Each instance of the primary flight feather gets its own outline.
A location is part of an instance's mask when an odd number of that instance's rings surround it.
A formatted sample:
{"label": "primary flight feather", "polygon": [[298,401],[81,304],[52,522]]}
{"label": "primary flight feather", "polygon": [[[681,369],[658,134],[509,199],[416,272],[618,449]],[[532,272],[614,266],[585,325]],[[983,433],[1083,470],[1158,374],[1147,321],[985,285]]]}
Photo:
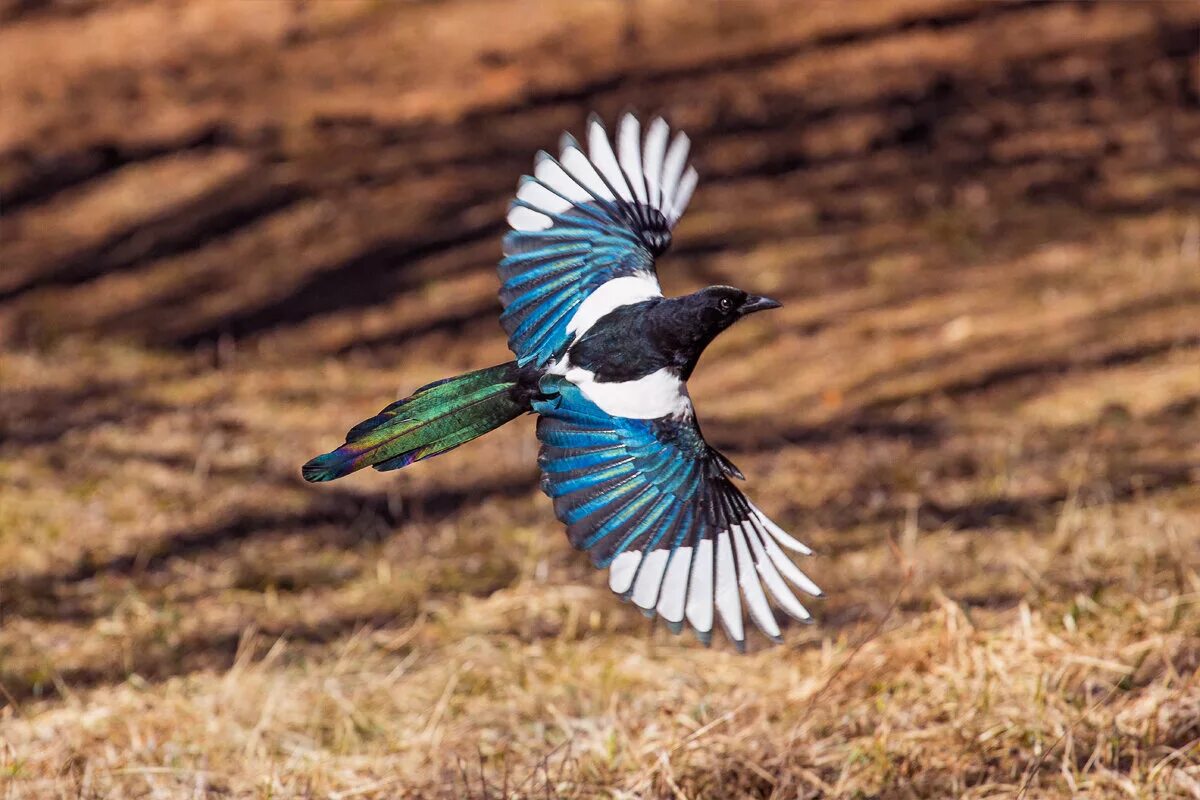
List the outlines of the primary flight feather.
{"label": "primary flight feather", "polygon": [[337,479],[366,466],[388,471],[451,450],[525,413],[536,413],[543,487],[575,548],[586,549],[597,567],[609,569],[609,587],[678,632],[686,623],[707,644],[717,621],[740,650],[747,639],[743,611],[774,642],[782,635],[772,605],[801,622],[811,618],[794,589],[818,597],[821,590],[796,566],[787,551],[808,555],[810,550],[771,521],[730,482],[742,473],[702,438],[685,385],[701,353],[719,333],[747,314],[780,306],[778,302],[727,286],[712,286],[683,297],[664,298],[657,279],[655,259],[669,247],[673,227],[685,211],[698,178],[687,162],[690,140],[656,117],[642,134],[638,119],[629,113],[620,120],[614,141],[595,115],[587,122],[586,150],[576,139],[564,133],[557,157],[539,151],[532,174],[522,178],[510,209],[499,269],[503,325],[516,360],[427,385],[348,431],[345,444],[304,464],[303,477],[313,482]]}

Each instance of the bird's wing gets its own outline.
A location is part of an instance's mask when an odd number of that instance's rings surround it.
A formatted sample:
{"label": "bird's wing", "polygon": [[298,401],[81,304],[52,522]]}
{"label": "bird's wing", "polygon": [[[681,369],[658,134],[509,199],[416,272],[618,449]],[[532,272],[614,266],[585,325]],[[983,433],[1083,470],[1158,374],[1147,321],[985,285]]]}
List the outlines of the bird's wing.
{"label": "bird's wing", "polygon": [[768,636],[778,642],[781,632],[768,598],[789,615],[805,622],[811,618],[788,584],[817,597],[821,591],[793,562],[783,548],[807,555],[812,551],[770,521],[729,481],[738,471],[705,442],[692,415],[646,420],[610,416],[593,403],[572,383],[553,376],[542,379],[547,399],[536,401],[543,489],[554,501],[556,516],[567,525],[569,539],[576,548],[588,550],[596,567],[609,569],[609,586],[648,613],[662,616],[674,632],[681,629],[685,620],[706,644],[718,619],[731,640],[741,649],[745,641],[743,601],[752,621]]}
{"label": "bird's wing", "polygon": [[661,296],[653,260],[669,246],[672,228],[685,210],[697,182],[697,171],[686,164],[690,142],[685,134],[677,133],[668,148],[669,128],[660,117],[650,122],[643,142],[637,117],[627,113],[619,122],[615,150],[600,120],[594,114],[587,123],[587,152],[570,134],[563,134],[558,159],[542,151],[537,154],[533,175],[523,177],[506,219],[512,230],[503,239],[504,258],[500,263],[502,321],[519,364],[541,366],[559,354],[582,324],[572,320],[586,299],[604,284],[622,277],[590,311],[601,314],[614,305]]}

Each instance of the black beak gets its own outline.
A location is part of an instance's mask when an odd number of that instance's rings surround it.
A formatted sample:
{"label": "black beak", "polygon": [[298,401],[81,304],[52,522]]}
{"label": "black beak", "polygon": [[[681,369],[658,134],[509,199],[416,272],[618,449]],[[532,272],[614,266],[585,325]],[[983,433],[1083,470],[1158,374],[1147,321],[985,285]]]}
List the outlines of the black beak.
{"label": "black beak", "polygon": [[741,307],[741,315],[746,315],[757,312],[781,307],[782,303],[767,297],[750,295]]}

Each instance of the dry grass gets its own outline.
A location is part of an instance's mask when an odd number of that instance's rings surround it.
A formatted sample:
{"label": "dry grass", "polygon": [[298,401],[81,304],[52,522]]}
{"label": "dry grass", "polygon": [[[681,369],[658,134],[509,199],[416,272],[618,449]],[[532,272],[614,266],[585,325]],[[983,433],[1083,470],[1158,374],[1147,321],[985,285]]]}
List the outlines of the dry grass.
{"label": "dry grass", "polygon": [[[982,4],[953,0],[824,4],[801,16],[770,0],[731,4],[570,2],[560,15],[473,0],[409,3],[246,3],[0,0],[0,85],[7,113],[0,146],[0,704],[0,798],[425,798],[1200,797],[1200,149],[1195,4]],[[783,298],[786,308],[732,329],[711,348],[691,384],[707,435],[748,474],[747,494],[819,552],[806,566],[828,594],[778,648],[757,640],[748,656],[671,635],[620,601],[565,539],[538,487],[530,419],[426,464],[314,488],[299,480],[298,465],[394,396],[439,376],[508,359],[496,319],[494,264],[504,203],[531,154],[596,106],[610,116],[629,104],[663,111],[692,132],[704,181],[662,269],[668,291],[730,282]]]}
{"label": "dry grass", "polygon": [[[981,263],[949,297],[839,316],[826,331],[799,339],[786,332],[809,308],[796,302],[771,330],[735,329],[702,368],[695,393],[715,435],[737,453],[753,495],[813,541],[821,555],[810,566],[829,592],[816,626],[791,630],[787,645],[740,656],[671,636],[616,601],[565,542],[535,487],[527,422],[395,478],[367,475],[326,491],[300,485],[295,464],[348,418],[392,393],[392,376],[331,360],[296,366],[247,353],[220,367],[119,346],[73,344],[3,355],[0,374],[43,402],[71,387],[92,386],[97,398],[63,410],[61,437],[33,408],[17,409],[30,443],[0,458],[5,576],[3,796],[465,797],[1124,796],[1200,796],[1200,496],[1196,491],[1199,373],[1194,348],[1146,348],[1161,327],[1172,342],[1193,337],[1199,271],[1168,246],[1195,223],[1170,216],[1120,227],[1114,239]],[[1031,276],[1050,264],[1056,276],[1087,265],[1048,305],[1034,279],[988,286],[993,270],[1019,268]],[[748,347],[760,366],[794,353],[796,371],[770,388],[749,384]],[[1080,366],[1044,373],[1029,348],[997,332],[1010,326],[1052,363],[1058,339]],[[857,372],[883,374],[858,330],[888,344],[894,378],[866,380]],[[775,420],[748,428],[767,443],[736,446],[739,416],[760,412]],[[846,424],[847,406],[893,410]],[[1111,306],[1125,309],[1110,328],[1096,325]],[[409,383],[438,369],[415,360]],[[1111,354],[1142,347],[1134,365]]]}

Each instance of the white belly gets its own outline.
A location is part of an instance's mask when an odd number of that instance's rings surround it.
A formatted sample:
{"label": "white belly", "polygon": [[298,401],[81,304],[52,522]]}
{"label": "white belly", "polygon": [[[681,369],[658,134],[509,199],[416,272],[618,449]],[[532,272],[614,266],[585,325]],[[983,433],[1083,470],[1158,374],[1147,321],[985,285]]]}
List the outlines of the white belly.
{"label": "white belly", "polygon": [[598,407],[610,415],[636,419],[654,419],[666,416],[683,416],[691,413],[691,402],[684,382],[670,369],[664,368],[636,380],[620,382],[596,382],[592,372],[582,368],[568,366],[565,372],[565,378],[580,388],[581,392]]}

